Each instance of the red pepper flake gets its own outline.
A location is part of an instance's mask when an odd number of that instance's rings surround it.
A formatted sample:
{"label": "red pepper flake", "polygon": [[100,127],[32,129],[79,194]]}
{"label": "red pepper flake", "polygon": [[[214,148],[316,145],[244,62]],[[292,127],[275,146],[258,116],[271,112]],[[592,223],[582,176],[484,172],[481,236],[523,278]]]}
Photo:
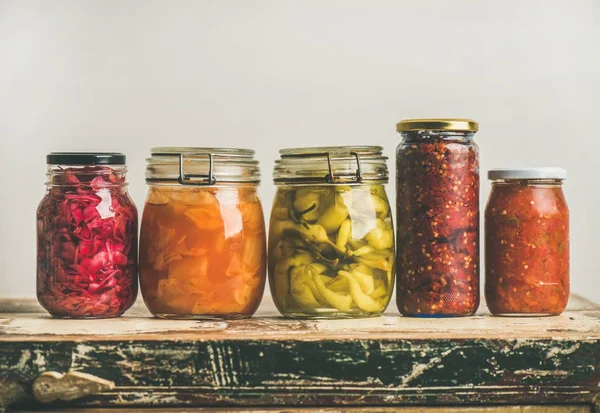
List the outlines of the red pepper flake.
{"label": "red pepper flake", "polygon": [[44,308],[56,317],[80,317],[95,318],[119,316],[131,306],[137,295],[137,210],[125,190],[123,174],[114,172],[111,168],[90,166],[83,168],[68,168],[54,175],[50,189],[38,208],[37,217],[38,250],[37,263],[37,288],[38,300]]}
{"label": "red pepper flake", "polygon": [[405,315],[471,315],[477,310],[479,303],[479,176],[478,149],[475,142],[432,135],[428,137],[419,136],[408,138],[397,148],[397,209],[398,225],[397,301],[400,312]]}
{"label": "red pepper flake", "polygon": [[487,304],[492,314],[560,314],[566,307],[570,291],[569,270],[569,212],[560,184],[531,184],[524,180],[493,184],[492,191],[485,214],[486,258],[486,276],[485,291]]}

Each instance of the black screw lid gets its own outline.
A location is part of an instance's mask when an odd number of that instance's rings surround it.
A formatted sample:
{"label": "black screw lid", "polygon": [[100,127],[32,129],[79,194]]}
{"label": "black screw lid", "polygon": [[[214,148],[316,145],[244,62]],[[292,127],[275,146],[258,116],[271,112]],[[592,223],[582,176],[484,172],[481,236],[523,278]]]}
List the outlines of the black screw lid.
{"label": "black screw lid", "polygon": [[47,164],[52,165],[125,165],[126,161],[126,157],[123,153],[105,152],[52,152],[46,156]]}

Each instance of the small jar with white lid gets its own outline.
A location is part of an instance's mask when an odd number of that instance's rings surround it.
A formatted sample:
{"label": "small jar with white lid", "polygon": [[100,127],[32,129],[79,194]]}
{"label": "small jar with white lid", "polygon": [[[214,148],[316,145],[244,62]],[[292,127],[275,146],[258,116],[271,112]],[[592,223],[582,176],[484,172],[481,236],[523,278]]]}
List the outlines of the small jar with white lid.
{"label": "small jar with white lid", "polygon": [[497,169],[489,171],[488,177],[492,182],[492,188],[485,213],[485,261],[486,265],[485,294],[488,307],[493,315],[556,315],[563,312],[567,304],[570,289],[569,272],[569,212],[561,184],[566,177],[566,170],[559,168],[527,168],[523,169]]}

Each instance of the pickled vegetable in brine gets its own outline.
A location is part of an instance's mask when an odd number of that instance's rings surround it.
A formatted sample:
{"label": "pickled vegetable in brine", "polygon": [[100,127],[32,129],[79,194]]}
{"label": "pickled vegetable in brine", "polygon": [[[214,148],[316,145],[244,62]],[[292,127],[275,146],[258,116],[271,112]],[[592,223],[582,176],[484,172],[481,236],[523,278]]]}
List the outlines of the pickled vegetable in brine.
{"label": "pickled vegetable in brine", "polygon": [[67,168],[52,166],[49,175],[48,190],[37,211],[38,252],[37,257],[37,295],[40,303],[52,316],[64,318],[96,318],[115,317],[124,313],[135,301],[137,294],[137,210],[126,190],[124,170],[121,166],[78,166]]}
{"label": "pickled vegetable in brine", "polygon": [[388,305],[394,284],[394,266],[395,252],[393,228],[388,198],[382,185],[324,186],[281,187],[276,196],[271,217],[269,244],[269,266],[270,286],[275,303],[282,314],[293,317],[312,317],[367,316],[381,314]]}
{"label": "pickled vegetable in brine", "polygon": [[140,249],[140,283],[145,302],[153,314],[166,317],[242,317],[252,315],[260,303],[264,287],[266,266],[266,246],[264,220],[261,204],[253,187],[225,187],[197,188],[168,186],[155,186],[150,188],[143,216]]}

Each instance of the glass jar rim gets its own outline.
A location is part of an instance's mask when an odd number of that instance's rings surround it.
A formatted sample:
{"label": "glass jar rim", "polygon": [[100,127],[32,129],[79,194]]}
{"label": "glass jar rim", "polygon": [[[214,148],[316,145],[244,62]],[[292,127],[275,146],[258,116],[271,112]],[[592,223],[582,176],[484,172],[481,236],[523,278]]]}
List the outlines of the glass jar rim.
{"label": "glass jar rim", "polygon": [[232,148],[188,147],[153,147],[151,151],[151,156],[147,159],[146,182],[150,184],[184,185],[191,186],[211,186],[220,183],[249,183],[256,184],[260,183],[260,174],[259,163],[254,157],[255,151],[250,149]]}
{"label": "glass jar rim", "polygon": [[275,161],[273,177],[275,183],[308,183],[345,184],[368,182],[379,182],[384,183],[388,182],[387,157],[382,155],[383,148],[379,146],[329,146],[325,147],[311,147],[289,148],[280,150],[281,158]]}
{"label": "glass jar rim", "polygon": [[70,164],[66,165],[60,164],[48,164],[46,174],[47,179],[45,183],[47,187],[69,187],[88,186],[93,183],[92,179],[101,176],[108,177],[108,181],[106,180],[96,185],[103,187],[120,187],[127,186],[126,177],[128,169],[125,164],[91,164],[87,165],[77,164]]}

